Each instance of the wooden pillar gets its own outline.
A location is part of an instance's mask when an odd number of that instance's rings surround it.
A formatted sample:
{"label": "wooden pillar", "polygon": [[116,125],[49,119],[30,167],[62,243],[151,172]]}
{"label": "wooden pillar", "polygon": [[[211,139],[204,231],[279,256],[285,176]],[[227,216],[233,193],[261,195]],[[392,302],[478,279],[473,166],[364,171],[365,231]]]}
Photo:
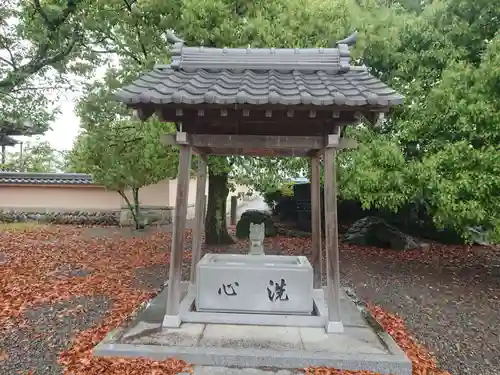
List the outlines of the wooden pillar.
{"label": "wooden pillar", "polygon": [[192,286],[196,285],[196,267],[201,257],[201,252],[202,238],[204,226],[205,211],[205,198],[207,174],[207,163],[201,156],[198,162],[196,195],[195,210],[195,223],[192,240],[192,254],[191,265],[190,282]]}
{"label": "wooden pillar", "polygon": [[237,196],[231,196],[230,207],[230,225],[236,225],[237,203]]}
{"label": "wooden pillar", "polygon": [[181,294],[182,262],[184,246],[184,235],[185,231],[189,190],[190,170],[192,150],[191,147],[185,144],[179,144],[179,164],[177,182],[175,213],[173,225],[172,241],[170,261],[170,266],[166,312],[163,323],[164,327],[179,327],[181,322],[179,315],[179,307]]}
{"label": "wooden pillar", "polygon": [[327,287],[328,319],[325,330],[329,333],[334,333],[343,332],[343,327],[341,319],[340,304],[340,298],[341,292],[340,287],[338,233],[337,222],[337,198],[336,165],[336,149],[332,147],[325,149],[324,160],[324,177],[325,199],[325,242],[327,277]]}
{"label": "wooden pillar", "polygon": [[205,226],[207,212],[208,206],[208,196],[206,193],[204,196],[204,210],[203,214],[204,212],[203,221],[203,222]]}
{"label": "wooden pillar", "polygon": [[311,215],[312,237],[312,259],[314,274],[314,289],[321,289],[322,285],[323,263],[321,240],[321,206],[320,183],[320,163],[319,156],[311,157],[311,171],[310,175],[311,187]]}

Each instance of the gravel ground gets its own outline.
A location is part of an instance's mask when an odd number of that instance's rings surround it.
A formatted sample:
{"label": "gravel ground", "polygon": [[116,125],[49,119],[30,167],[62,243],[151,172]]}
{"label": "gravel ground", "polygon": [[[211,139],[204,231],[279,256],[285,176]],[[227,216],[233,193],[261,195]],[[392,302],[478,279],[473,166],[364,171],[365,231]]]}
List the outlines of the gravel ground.
{"label": "gravel ground", "polygon": [[[437,258],[433,255],[413,257],[409,256],[404,261],[394,259],[394,252],[389,250],[379,250],[373,251],[351,246],[345,246],[340,243],[341,281],[343,285],[353,288],[358,296],[366,302],[372,302],[402,317],[406,325],[419,341],[435,355],[442,369],[447,370],[453,375],[500,375],[500,307],[500,249],[487,248],[478,246],[473,248],[467,256],[462,253],[463,247],[441,246],[441,256]],[[457,259],[465,259],[457,264],[443,260],[443,255],[450,255],[455,253]],[[298,232],[287,225],[279,224],[281,231],[292,233]]]}
{"label": "gravel ground", "polygon": [[7,356],[0,367],[0,375],[28,374],[41,375],[57,375],[62,373],[62,369],[57,363],[58,352],[68,347],[72,336],[97,324],[107,311],[110,304],[105,298],[97,297],[91,298],[80,297],[59,303],[39,305],[26,311],[25,315],[27,319],[26,326],[17,328],[0,337],[0,347],[5,349]]}
{"label": "gravel ground", "polygon": [[[498,333],[500,329],[500,277],[488,273],[488,263],[478,257],[474,264],[458,269],[445,268],[439,272],[434,265],[424,263],[417,259],[395,260],[390,256],[391,252],[376,252],[360,249],[341,247],[341,268],[343,284],[353,288],[358,296],[366,301],[371,301],[403,317],[407,326],[423,344],[435,354],[441,366],[455,375],[487,375],[500,374],[500,339]],[[56,364],[58,352],[69,347],[72,338],[80,331],[96,326],[110,308],[110,302],[104,297],[76,297],[63,302],[39,305],[25,312],[26,325],[9,331],[7,335],[0,336],[0,375],[29,374],[61,374],[61,368]],[[141,290],[152,291],[159,290],[168,276],[168,266],[160,264],[134,268],[134,287]],[[285,239],[281,238],[266,241],[267,254],[306,253],[307,239]],[[92,276],[92,263],[76,265],[61,263],[50,275],[60,281],[67,278]],[[84,238],[123,236],[121,232],[105,228],[93,228],[85,231]],[[248,248],[246,243],[240,243],[224,249],[205,249],[205,251],[233,252],[246,252]],[[185,261],[183,265],[183,279],[189,279],[189,264]],[[5,253],[0,259],[0,264],[8,264],[9,256]],[[54,251],[53,244],[45,244],[50,251]],[[57,248],[66,249],[64,241]],[[162,254],[164,249],[155,245]],[[191,246],[186,240],[186,249]],[[72,246],[81,246],[77,242]]]}
{"label": "gravel ground", "polygon": [[[169,266],[159,265],[154,266],[137,268],[135,271],[136,278],[134,283],[136,287],[149,291],[156,291],[162,288],[166,280],[168,280],[169,270]],[[183,280],[189,280],[190,274],[190,265],[185,263],[184,262],[182,270],[182,276]]]}
{"label": "gravel ground", "polygon": [[[489,263],[497,263],[497,261],[479,256],[473,259],[472,264],[459,268],[445,268],[438,270],[434,264],[425,264],[417,259],[410,259],[403,261],[391,260],[391,251],[376,254],[364,250],[341,246],[341,280],[344,285],[353,288],[358,296],[366,302],[372,302],[402,317],[406,325],[422,344],[436,356],[441,367],[454,375],[500,375],[500,314],[500,275],[490,273]],[[286,254],[284,247],[290,246],[294,254],[302,253],[310,257],[310,251],[302,251],[300,239],[296,244],[271,240],[266,240],[266,254]],[[237,244],[228,247],[224,252],[240,253],[248,250]]]}
{"label": "gravel ground", "polygon": [[408,263],[389,263],[383,259],[344,251],[342,258],[342,279],[356,290],[357,295],[363,299],[372,301],[404,318],[406,325],[424,345],[435,354],[442,368],[448,370],[454,375],[492,375],[500,373],[500,341],[499,337],[500,327],[500,294],[500,278],[483,273],[478,274],[473,271],[456,273],[446,270],[438,273],[434,267]]}

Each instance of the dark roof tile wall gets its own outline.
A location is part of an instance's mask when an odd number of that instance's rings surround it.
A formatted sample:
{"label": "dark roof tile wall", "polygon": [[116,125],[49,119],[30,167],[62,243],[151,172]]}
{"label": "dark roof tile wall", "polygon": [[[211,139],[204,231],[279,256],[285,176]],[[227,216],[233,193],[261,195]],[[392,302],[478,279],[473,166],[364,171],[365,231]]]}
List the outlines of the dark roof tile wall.
{"label": "dark roof tile wall", "polygon": [[16,184],[14,185],[23,184],[57,185],[95,185],[90,175],[79,173],[42,173],[20,172],[0,172],[0,184]]}

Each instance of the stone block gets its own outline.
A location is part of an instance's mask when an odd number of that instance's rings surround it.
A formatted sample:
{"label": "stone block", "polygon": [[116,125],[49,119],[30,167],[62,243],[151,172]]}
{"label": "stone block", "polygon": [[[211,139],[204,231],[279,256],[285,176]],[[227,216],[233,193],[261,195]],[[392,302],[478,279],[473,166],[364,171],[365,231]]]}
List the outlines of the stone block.
{"label": "stone block", "polygon": [[200,346],[207,347],[234,348],[243,348],[285,350],[295,349],[298,350],[302,349],[301,339],[298,327],[279,327],[261,326],[245,325],[211,324],[206,326],[202,339],[200,341]]}
{"label": "stone block", "polygon": [[347,353],[354,352],[366,354],[387,354],[387,351],[376,334],[370,328],[349,327],[345,327],[343,334],[327,334],[323,328],[300,327],[299,331],[305,351],[318,352],[326,352]]}
{"label": "stone block", "polygon": [[155,323],[150,323],[139,321],[136,325],[130,328],[122,337],[122,341],[126,342],[128,340],[152,333],[157,330],[161,328],[161,324]]}
{"label": "stone block", "polygon": [[225,254],[206,254],[198,264],[196,307],[198,311],[233,312],[279,314],[300,314],[307,315],[311,314],[313,307],[313,270],[307,258],[302,256],[288,256]]}
{"label": "stone block", "polygon": [[250,244],[249,255],[264,255],[264,248],[263,243],[265,236],[265,227],[264,223],[258,224],[250,223],[250,231],[249,236]]}
{"label": "stone block", "polygon": [[174,346],[192,347],[196,346],[202,335],[205,325],[201,324],[185,323],[178,328],[164,328],[144,336],[138,336],[130,338],[127,342],[131,344],[147,344],[151,345]]}

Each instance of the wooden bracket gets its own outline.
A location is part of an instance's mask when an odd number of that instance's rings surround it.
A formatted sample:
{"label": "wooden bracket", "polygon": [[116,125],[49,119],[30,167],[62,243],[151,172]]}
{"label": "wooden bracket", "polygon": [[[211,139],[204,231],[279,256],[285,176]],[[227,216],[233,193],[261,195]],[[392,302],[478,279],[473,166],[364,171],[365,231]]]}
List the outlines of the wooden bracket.
{"label": "wooden bracket", "polygon": [[338,148],[338,147],[340,143],[340,132],[337,134],[328,134],[327,137],[326,148]]}
{"label": "wooden bracket", "polygon": [[188,144],[187,133],[185,132],[176,132],[175,140],[177,144],[181,144],[186,145]]}

